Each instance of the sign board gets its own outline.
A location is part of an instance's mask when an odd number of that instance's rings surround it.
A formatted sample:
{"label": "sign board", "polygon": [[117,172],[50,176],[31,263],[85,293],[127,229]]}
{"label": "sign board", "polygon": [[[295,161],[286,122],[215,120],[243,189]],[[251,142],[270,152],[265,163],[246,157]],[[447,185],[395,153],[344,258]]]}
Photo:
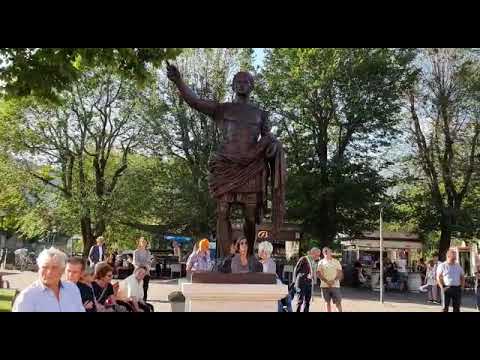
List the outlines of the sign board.
{"label": "sign board", "polygon": [[268,231],[264,230],[262,230],[258,232],[257,237],[261,239],[264,239],[269,238],[270,235]]}

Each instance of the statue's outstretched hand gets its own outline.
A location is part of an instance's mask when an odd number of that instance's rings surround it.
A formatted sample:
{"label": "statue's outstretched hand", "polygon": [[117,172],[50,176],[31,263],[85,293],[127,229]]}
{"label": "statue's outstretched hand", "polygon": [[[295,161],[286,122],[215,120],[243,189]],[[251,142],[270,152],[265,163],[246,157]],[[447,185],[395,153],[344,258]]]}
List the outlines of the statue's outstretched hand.
{"label": "statue's outstretched hand", "polygon": [[168,63],[167,64],[167,75],[168,79],[174,82],[180,81],[181,77],[179,70],[175,66]]}

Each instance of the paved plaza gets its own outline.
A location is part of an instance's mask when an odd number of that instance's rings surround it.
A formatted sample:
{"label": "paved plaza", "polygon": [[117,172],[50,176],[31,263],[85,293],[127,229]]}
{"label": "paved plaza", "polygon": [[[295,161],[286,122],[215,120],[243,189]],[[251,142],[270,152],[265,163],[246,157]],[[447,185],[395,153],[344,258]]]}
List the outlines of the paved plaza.
{"label": "paved plaza", "polygon": [[[440,305],[428,304],[426,301],[426,294],[410,293],[386,293],[384,305],[378,302],[379,293],[368,290],[360,290],[349,288],[342,288],[343,300],[343,308],[345,312],[440,312],[441,308]],[[179,289],[178,280],[159,280],[155,279],[150,281],[149,296],[149,301],[154,307],[156,312],[170,312],[171,308],[168,299],[168,294]],[[21,290],[37,279],[37,273],[25,271],[26,272],[11,271],[11,274],[3,277],[10,282],[11,287]],[[476,312],[474,295],[470,292],[463,296],[462,307],[462,312]],[[324,303],[320,295],[319,289],[317,289],[311,307],[311,312],[325,312]]]}

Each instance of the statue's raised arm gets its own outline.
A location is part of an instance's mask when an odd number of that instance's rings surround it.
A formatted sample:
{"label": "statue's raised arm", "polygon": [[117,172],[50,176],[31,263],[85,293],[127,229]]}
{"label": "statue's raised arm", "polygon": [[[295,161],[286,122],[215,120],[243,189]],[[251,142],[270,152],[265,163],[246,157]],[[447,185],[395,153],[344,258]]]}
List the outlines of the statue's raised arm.
{"label": "statue's raised arm", "polygon": [[201,99],[187,86],[183,80],[179,71],[176,67],[167,63],[167,75],[168,79],[172,81],[176,85],[179,90],[181,97],[193,108],[201,112],[206,115],[213,116],[218,105],[218,103],[214,101]]}

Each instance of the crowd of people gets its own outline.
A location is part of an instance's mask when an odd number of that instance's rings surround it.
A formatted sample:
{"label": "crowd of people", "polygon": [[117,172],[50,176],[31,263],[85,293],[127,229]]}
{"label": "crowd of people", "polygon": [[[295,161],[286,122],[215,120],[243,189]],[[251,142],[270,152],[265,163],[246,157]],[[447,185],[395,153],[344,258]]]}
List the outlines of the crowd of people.
{"label": "crowd of people", "polygon": [[[132,273],[121,282],[112,282],[115,265],[115,258],[106,254],[103,237],[99,237],[96,244],[90,250],[87,263],[82,257],[69,257],[60,250],[53,248],[43,250],[37,258],[39,279],[22,291],[16,300],[12,311],[19,312],[153,312],[153,306],[147,302],[150,269],[152,265],[152,257],[148,248],[148,242],[141,236],[131,259]],[[296,312],[309,312],[315,284],[319,281],[326,312],[332,312],[332,302],[338,312],[342,312],[342,297],[339,285],[343,278],[343,270],[339,261],[333,257],[331,248],[326,247],[321,250],[317,248],[313,248],[297,262],[293,272],[293,280],[289,287],[288,296],[280,300],[278,306],[279,311],[292,312],[292,300],[296,297]],[[211,259],[209,239],[202,239],[195,244],[186,264],[187,274],[199,271],[218,271],[226,273],[239,273],[260,272],[276,274],[278,283],[282,282],[277,272],[277,267],[272,255],[273,247],[270,242],[264,241],[259,244],[257,254],[249,254],[249,243],[242,237],[232,244],[229,255],[220,264]],[[465,285],[465,273],[456,260],[457,253],[453,250],[448,250],[446,262],[440,263],[436,254],[426,264],[422,258],[417,267],[422,277],[421,291],[427,292],[428,303],[443,304],[443,311],[448,312],[451,303],[454,312],[460,312],[462,291]],[[360,283],[365,282],[361,265],[355,263],[354,278]],[[394,277],[395,266],[387,263],[386,275]],[[480,288],[476,286],[477,307],[480,311]],[[480,272],[476,271],[477,279],[480,278]]]}
{"label": "crowd of people", "polygon": [[[442,305],[442,310],[447,313],[451,304],[454,312],[459,312],[461,307],[462,291],[465,287],[465,276],[463,268],[457,261],[457,252],[451,248],[447,253],[445,262],[439,262],[438,254],[434,253],[431,259],[426,262],[423,258],[419,260],[415,270],[420,273],[421,281],[420,291],[427,293],[427,302],[434,304]],[[401,278],[395,262],[387,261],[384,272],[384,276],[389,282],[393,283],[400,282]],[[353,284],[357,287],[364,286],[367,282],[362,269],[360,262],[355,262],[354,269]],[[475,274],[477,279],[475,288],[477,308],[480,312],[480,275],[480,265]]]}
{"label": "crowd of people", "polygon": [[[114,272],[115,260],[110,257],[108,261],[103,238],[99,237],[96,244],[90,250],[87,263],[83,258],[73,256],[69,258],[65,253],[53,247],[42,251],[37,259],[39,279],[21,292],[14,303],[13,312],[153,312],[153,306],[147,302],[147,295],[151,262],[151,255],[147,248],[148,243],[143,237],[138,240],[138,247],[133,253],[132,263],[133,271],[123,282],[112,282]],[[63,275],[66,280],[61,280]]]}

